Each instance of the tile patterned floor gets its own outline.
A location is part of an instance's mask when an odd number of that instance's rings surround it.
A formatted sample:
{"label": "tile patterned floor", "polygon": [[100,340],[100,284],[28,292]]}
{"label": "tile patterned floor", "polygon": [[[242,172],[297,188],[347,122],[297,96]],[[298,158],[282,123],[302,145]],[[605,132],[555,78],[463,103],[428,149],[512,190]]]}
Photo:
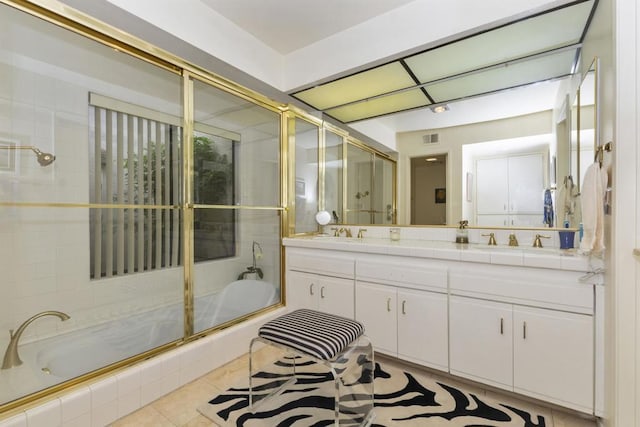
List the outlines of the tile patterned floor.
{"label": "tile patterned floor", "polygon": [[[217,426],[207,418],[198,413],[196,408],[218,393],[225,390],[247,376],[248,370],[248,356],[245,355],[229,363],[153,402],[149,405],[113,423],[111,427],[176,427]],[[526,409],[533,409],[545,415],[547,419],[551,421],[547,427],[596,427],[595,421],[571,412],[566,412],[558,409],[541,406],[528,400],[522,400],[511,394],[486,389],[447,377],[390,359],[384,358],[385,363],[395,364],[408,372],[418,371],[436,378],[441,378],[446,382],[456,387],[482,395],[490,396]],[[264,349],[259,356],[265,360],[271,357]]]}

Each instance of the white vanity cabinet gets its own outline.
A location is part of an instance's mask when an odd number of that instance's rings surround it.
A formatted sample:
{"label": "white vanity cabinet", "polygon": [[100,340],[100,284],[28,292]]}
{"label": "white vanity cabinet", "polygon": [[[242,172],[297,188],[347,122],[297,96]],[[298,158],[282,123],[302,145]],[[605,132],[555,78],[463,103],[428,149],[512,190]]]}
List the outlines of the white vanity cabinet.
{"label": "white vanity cabinet", "polygon": [[354,319],[354,284],[353,279],[347,279],[293,271],[289,271],[287,275],[287,298],[288,306],[293,309],[304,308],[309,308]]}
{"label": "white vanity cabinet", "polygon": [[286,302],[289,309],[309,308],[354,319],[354,258],[347,255],[341,256],[322,251],[301,249],[288,249],[287,254],[286,291],[287,298]]}
{"label": "white vanity cabinet", "polygon": [[[413,246],[405,241],[384,244],[373,239],[370,249],[365,242],[351,240],[339,245],[340,240],[327,240],[328,248],[287,247],[287,304],[290,308],[309,307],[354,318],[362,322],[377,352],[582,412],[603,416],[602,286],[579,281],[589,267],[584,259],[522,249],[505,256],[505,249],[458,247],[454,250],[439,241],[430,247],[419,243]],[[310,242],[302,240],[301,246]]]}
{"label": "white vanity cabinet", "polygon": [[463,271],[453,272],[450,278],[450,373],[462,376],[585,412],[593,412],[594,392],[594,347],[593,286],[579,283],[576,273],[536,269],[480,265]]}
{"label": "white vanity cabinet", "polygon": [[594,330],[592,316],[561,311],[514,306],[514,391],[545,400],[553,399],[565,406],[571,405],[578,409],[591,411],[593,407],[594,372],[593,343]]}
{"label": "white vanity cabinet", "polygon": [[442,370],[448,370],[448,318],[446,287],[447,269],[424,261],[418,263],[391,257],[380,258],[372,256],[356,260],[356,319],[362,322],[377,351],[427,366]]}
{"label": "white vanity cabinet", "polygon": [[457,296],[450,296],[450,369],[451,373],[503,388],[511,389],[513,382],[513,350],[512,323],[513,313],[511,304],[506,304],[497,302]]}

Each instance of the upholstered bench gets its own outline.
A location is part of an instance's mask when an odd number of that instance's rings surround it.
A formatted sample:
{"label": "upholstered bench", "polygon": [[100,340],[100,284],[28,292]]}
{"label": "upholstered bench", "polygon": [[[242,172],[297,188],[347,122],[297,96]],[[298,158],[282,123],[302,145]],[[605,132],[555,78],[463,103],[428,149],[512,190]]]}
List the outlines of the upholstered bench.
{"label": "upholstered bench", "polygon": [[[295,356],[303,356],[327,367],[332,375],[335,389],[334,400],[335,425],[339,427],[341,420],[350,425],[369,425],[373,419],[374,393],[373,387],[374,363],[373,349],[370,341],[364,333],[364,326],[360,322],[343,317],[308,309],[299,309],[265,323],[258,331],[258,336],[251,341],[249,351],[249,403],[251,411],[255,410],[255,400],[253,384],[254,369],[253,356],[253,345],[258,342],[278,347]],[[343,380],[346,373],[354,369],[360,369],[355,376],[359,386],[365,389],[366,393],[355,392],[350,394],[348,399],[350,406],[341,401],[341,387],[346,385]],[[260,396],[260,403],[271,397],[279,394],[296,381],[296,358],[291,356],[292,370],[289,378],[276,390],[265,396]],[[366,395],[366,403],[353,402]],[[349,387],[354,386],[350,380]]]}

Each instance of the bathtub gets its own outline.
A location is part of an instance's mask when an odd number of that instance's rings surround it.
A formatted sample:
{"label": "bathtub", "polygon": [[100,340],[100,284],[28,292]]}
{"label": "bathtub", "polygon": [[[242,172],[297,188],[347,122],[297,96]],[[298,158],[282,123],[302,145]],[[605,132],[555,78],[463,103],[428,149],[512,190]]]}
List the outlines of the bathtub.
{"label": "bathtub", "polygon": [[[177,303],[172,305],[115,320],[20,346],[18,351],[24,364],[7,370],[0,370],[0,403],[5,403],[23,396],[71,379],[116,362],[136,355],[174,340],[180,339],[183,335],[183,305]],[[265,281],[251,280],[242,280],[231,283],[218,293],[200,296],[194,299],[195,314],[194,330],[198,332],[279,302],[279,293],[275,286]]]}

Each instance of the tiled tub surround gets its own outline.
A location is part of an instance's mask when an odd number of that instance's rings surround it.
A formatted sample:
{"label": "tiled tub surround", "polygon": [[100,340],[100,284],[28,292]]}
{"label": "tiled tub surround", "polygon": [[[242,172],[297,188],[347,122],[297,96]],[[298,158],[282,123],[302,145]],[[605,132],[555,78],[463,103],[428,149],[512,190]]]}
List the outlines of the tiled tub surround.
{"label": "tiled tub surround", "polygon": [[105,426],[186,384],[246,353],[249,340],[256,336],[258,328],[264,323],[284,313],[284,309],[277,309],[262,316],[186,344],[166,353],[110,374],[93,382],[83,384],[38,405],[0,421],[0,427],[70,427]]}
{"label": "tiled tub surround", "polygon": [[[587,275],[601,264],[570,250],[558,250],[551,238],[546,248],[531,248],[535,234],[550,235],[558,231],[516,230],[520,247],[487,246],[486,232],[496,232],[498,242],[506,242],[511,231],[470,230],[471,244],[454,244],[455,229],[439,228],[401,228],[401,241],[390,241],[387,227],[369,227],[363,239],[339,237],[300,237],[284,239],[287,258],[287,304],[289,309],[311,307],[353,317],[363,322],[378,352],[589,414],[602,415],[602,341],[602,296],[601,275]],[[351,234],[358,235],[356,226]]]}
{"label": "tiled tub surround", "polygon": [[[0,370],[0,380],[4,384],[0,391],[0,400],[6,402],[82,375],[108,365],[118,360],[123,360],[177,339],[183,335],[183,306],[180,302],[171,305],[89,327],[20,346],[19,351],[23,364],[6,370]],[[273,288],[273,293],[247,300],[247,295],[226,295],[220,292],[195,298],[195,331],[201,331],[242,316],[261,308],[275,304],[279,301],[279,294],[271,283],[246,280],[243,289],[258,289],[259,285]],[[246,306],[240,306],[237,302],[244,302]],[[229,286],[233,286],[241,282],[234,282]]]}

